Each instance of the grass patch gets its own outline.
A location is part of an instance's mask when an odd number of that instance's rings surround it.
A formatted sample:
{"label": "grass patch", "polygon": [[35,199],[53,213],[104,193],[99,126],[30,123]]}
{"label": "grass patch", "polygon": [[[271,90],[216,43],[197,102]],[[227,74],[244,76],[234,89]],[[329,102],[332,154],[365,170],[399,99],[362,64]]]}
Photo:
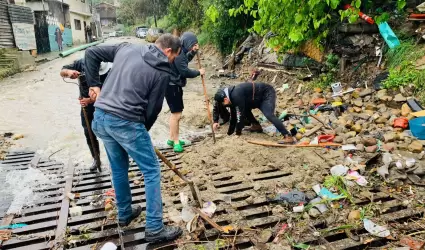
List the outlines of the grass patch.
{"label": "grass patch", "polygon": [[416,63],[418,60],[425,56],[425,48],[421,46],[416,45],[412,40],[408,40],[402,42],[400,46],[394,49],[387,52],[386,54],[389,70],[389,76],[387,80],[383,83],[384,87],[390,89],[396,89],[400,87],[407,86],[413,84],[415,87],[417,95],[421,102],[425,102],[425,95],[421,93],[425,90],[425,70],[417,68]]}

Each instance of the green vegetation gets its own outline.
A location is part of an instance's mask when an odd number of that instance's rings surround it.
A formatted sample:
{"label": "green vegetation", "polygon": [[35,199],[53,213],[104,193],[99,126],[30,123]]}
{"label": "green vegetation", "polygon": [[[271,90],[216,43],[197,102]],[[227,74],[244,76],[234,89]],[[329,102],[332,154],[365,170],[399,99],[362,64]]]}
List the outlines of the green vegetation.
{"label": "green vegetation", "polygon": [[328,188],[329,189],[336,188],[337,192],[338,192],[344,196],[352,202],[353,202],[351,193],[350,192],[347,186],[345,185],[343,177],[339,176],[327,176],[324,182],[324,187]]}
{"label": "green vegetation", "polygon": [[[329,32],[343,21],[354,22],[359,18],[358,11],[362,10],[373,13],[376,23],[386,22],[391,16],[382,7],[401,10],[406,6],[406,0],[384,0],[378,3],[371,0],[307,0],[303,1],[295,0],[121,0],[121,7],[118,15],[120,22],[128,27],[143,24],[157,25],[168,32],[192,30],[200,35],[201,44],[211,43],[217,47],[222,54],[230,54],[251,31],[263,36],[271,31],[275,36],[269,38],[268,45],[281,53],[289,51],[297,52],[300,47],[307,41],[314,41],[321,49],[325,46]],[[333,78],[327,75],[322,77],[324,83],[329,82]],[[345,9],[344,4],[351,4],[352,8]],[[158,22],[154,22],[152,17],[154,13],[157,18]]]}
{"label": "green vegetation", "polygon": [[[416,90],[420,95],[425,89],[425,71],[416,65],[417,61],[425,56],[425,49],[414,44],[413,41],[407,40],[409,41],[403,41],[400,46],[394,49],[387,52],[386,57],[388,62],[389,72],[390,73],[388,79],[384,83],[384,88],[395,89],[400,87],[407,86],[413,84]],[[423,95],[421,95],[421,101],[425,100]],[[425,65],[425,61],[423,64]]]}

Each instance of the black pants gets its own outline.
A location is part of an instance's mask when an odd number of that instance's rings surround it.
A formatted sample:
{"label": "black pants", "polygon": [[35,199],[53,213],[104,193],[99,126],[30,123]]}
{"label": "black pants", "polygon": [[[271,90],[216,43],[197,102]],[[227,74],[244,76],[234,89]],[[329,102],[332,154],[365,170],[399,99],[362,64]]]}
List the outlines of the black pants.
{"label": "black pants", "polygon": [[[99,154],[99,143],[96,137],[93,132],[94,144],[95,150],[93,148],[91,142],[88,128],[84,117],[83,110],[81,110],[81,118],[82,126],[84,129],[84,133],[86,138],[87,144],[90,150],[91,154],[93,158],[96,158],[98,155],[95,155],[95,151],[98,154]],[[94,116],[95,108],[93,104],[91,104],[86,107],[85,108],[87,116],[88,121],[91,127],[92,122],[94,118]]]}
{"label": "black pants", "polygon": [[[264,90],[263,97],[262,101],[259,108],[260,110],[264,115],[267,119],[269,121],[273,124],[282,135],[286,135],[289,134],[289,133],[283,124],[278,118],[275,114],[276,100],[276,93],[273,87],[270,86]],[[246,120],[252,124],[259,124],[259,123],[256,119],[252,113],[251,109],[247,109],[245,112]]]}

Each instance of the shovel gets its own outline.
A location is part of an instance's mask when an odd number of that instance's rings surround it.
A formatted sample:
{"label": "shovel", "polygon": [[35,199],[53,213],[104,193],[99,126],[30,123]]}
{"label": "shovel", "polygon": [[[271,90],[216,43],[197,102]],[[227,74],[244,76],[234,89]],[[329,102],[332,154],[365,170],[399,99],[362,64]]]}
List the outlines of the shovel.
{"label": "shovel", "polygon": [[188,179],[179,171],[178,170],[175,164],[171,162],[155,147],[155,151],[157,155],[163,162],[166,165],[178,176],[186,183],[189,185],[193,198],[196,202],[199,207],[202,207],[202,202],[200,194],[198,187],[194,184],[194,182]]}

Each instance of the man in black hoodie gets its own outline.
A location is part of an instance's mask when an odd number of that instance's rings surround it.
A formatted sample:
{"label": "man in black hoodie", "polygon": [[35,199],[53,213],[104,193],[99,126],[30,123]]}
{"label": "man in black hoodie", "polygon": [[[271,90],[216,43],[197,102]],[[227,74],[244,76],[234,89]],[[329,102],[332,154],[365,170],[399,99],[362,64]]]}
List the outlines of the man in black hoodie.
{"label": "man in black hoodie", "polygon": [[186,78],[194,78],[200,75],[205,75],[205,69],[195,70],[189,69],[188,66],[189,62],[193,59],[199,49],[198,41],[196,35],[191,32],[186,32],[182,34],[181,39],[182,46],[180,54],[175,59],[172,65],[172,75],[165,96],[171,112],[170,123],[170,138],[167,142],[168,145],[173,147],[175,152],[179,153],[183,151],[184,142],[179,140],[179,123],[184,106],[183,101],[183,89],[187,82]]}
{"label": "man in black hoodie", "polygon": [[[80,113],[82,125],[86,139],[87,144],[93,158],[93,162],[91,168],[90,166],[90,171],[97,171],[101,166],[99,155],[100,154],[99,145],[97,138],[95,136],[93,142],[91,141],[89,129],[91,129],[87,125],[85,120],[83,108],[86,110],[87,119],[90,125],[94,117],[94,113],[95,109],[94,104],[91,100],[89,96],[89,88],[86,81],[85,77],[80,78],[81,75],[82,77],[85,73],[84,59],[79,59],[68,65],[64,65],[60,73],[61,76],[73,79],[84,79],[82,83],[80,80],[80,94],[79,101],[82,108]],[[112,63],[106,63],[102,62],[99,73],[100,77],[100,82],[103,83],[107,77],[108,74],[112,66]]]}
{"label": "man in black hoodie", "polygon": [[[163,214],[160,181],[160,166],[148,132],[156,120],[161,110],[166,88],[170,81],[170,64],[180,51],[181,43],[177,37],[170,35],[162,35],[154,45],[140,45],[124,43],[115,45],[91,47],[87,50],[85,56],[86,73],[88,82],[90,86],[90,97],[95,100],[96,109],[92,126],[94,132],[103,141],[110,163],[112,174],[112,181],[115,191],[118,210],[119,226],[126,226],[141,213],[142,209],[139,205],[131,208],[132,198],[128,175],[129,163],[129,156],[136,162],[144,177],[146,200],[146,215],[145,240],[149,242],[157,242],[173,240],[182,234],[181,228],[163,225]],[[100,92],[99,67],[102,61],[115,63]]]}
{"label": "man in black hoodie", "polygon": [[245,124],[245,118],[251,125],[250,132],[262,132],[262,128],[250,110],[257,108],[261,110],[264,115],[277,129],[285,138],[278,143],[286,144],[294,142],[294,139],[284,126],[282,122],[276,117],[275,112],[276,92],[272,86],[264,83],[257,83],[251,82],[249,83],[244,83],[231,87],[218,90],[214,97],[215,101],[213,112],[214,128],[215,130],[219,128],[219,120],[222,109],[227,107],[230,108],[231,113],[230,124],[228,132],[228,135],[232,135],[236,131],[236,135],[241,135],[243,129]]}

